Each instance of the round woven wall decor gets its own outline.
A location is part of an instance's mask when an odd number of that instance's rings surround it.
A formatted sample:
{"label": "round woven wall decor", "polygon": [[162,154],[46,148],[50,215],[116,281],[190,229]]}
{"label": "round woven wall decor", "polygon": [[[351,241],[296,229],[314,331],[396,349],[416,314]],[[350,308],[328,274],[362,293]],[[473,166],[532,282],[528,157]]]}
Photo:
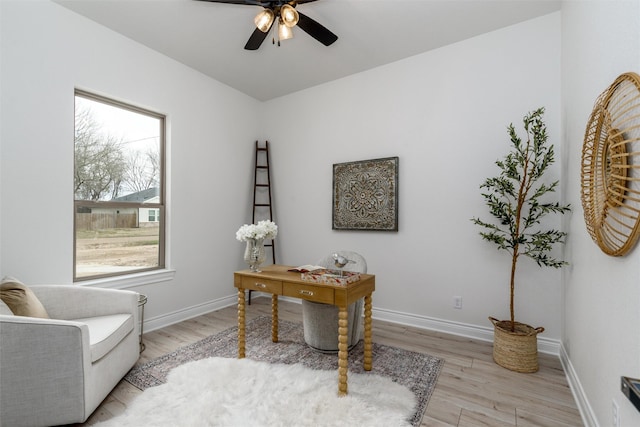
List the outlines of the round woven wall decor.
{"label": "round woven wall decor", "polygon": [[635,73],[626,73],[619,76],[597,99],[586,128],[582,154],[581,183],[581,197],[587,229],[592,238],[605,253],[614,256],[624,256],[634,245],[638,237],[640,218],[640,76]]}

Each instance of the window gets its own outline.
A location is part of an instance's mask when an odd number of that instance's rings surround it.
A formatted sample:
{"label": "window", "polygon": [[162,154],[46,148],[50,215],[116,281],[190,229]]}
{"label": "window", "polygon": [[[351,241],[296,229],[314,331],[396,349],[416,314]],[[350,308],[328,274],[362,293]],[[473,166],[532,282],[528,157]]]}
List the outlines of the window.
{"label": "window", "polygon": [[75,90],[74,186],[74,280],[77,281],[164,268],[164,211],[164,175],[165,119],[163,115],[82,91]]}

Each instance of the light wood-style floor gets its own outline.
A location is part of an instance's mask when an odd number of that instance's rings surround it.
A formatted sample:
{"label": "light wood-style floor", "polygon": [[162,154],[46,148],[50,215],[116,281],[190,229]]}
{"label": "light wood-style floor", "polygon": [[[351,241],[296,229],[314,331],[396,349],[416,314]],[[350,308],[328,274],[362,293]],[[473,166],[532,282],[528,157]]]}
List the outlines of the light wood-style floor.
{"label": "light wood-style floor", "polygon": [[[558,357],[540,354],[540,371],[533,374],[515,373],[498,366],[492,360],[492,344],[471,339],[381,321],[373,320],[373,341],[379,343],[430,354],[444,359],[445,363],[425,413],[421,427],[467,426],[488,426],[492,427],[509,426],[527,427],[534,426],[584,426]],[[224,309],[145,334],[144,339],[146,347],[138,363],[142,363],[188,344],[237,325],[237,314],[235,306]],[[140,392],[123,379],[84,425],[91,425],[122,413]],[[301,323],[301,304],[280,300],[279,305],[279,319]],[[270,315],[270,298],[252,298],[252,304],[247,307],[247,321],[261,315]]]}

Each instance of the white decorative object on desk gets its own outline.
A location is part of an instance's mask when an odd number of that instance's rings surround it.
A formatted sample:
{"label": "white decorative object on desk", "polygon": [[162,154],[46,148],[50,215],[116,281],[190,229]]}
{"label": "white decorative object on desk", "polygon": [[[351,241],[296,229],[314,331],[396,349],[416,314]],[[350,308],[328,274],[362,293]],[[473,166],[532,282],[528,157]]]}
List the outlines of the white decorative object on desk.
{"label": "white decorative object on desk", "polygon": [[251,272],[262,272],[259,269],[260,265],[265,261],[266,257],[264,247],[264,239],[247,239],[246,244],[244,255],[244,261],[249,265]]}
{"label": "white decorative object on desk", "polygon": [[278,226],[273,222],[268,220],[258,221],[258,224],[244,224],[236,233],[236,239],[247,243],[244,255],[244,261],[249,265],[251,272],[260,272],[259,267],[266,259],[264,247],[264,239],[273,239],[277,236]]}
{"label": "white decorative object on desk", "polygon": [[343,268],[349,263],[355,263],[355,261],[353,261],[337,253],[332,253],[332,257],[334,261],[334,265],[339,269],[340,273],[341,277],[342,276]]}

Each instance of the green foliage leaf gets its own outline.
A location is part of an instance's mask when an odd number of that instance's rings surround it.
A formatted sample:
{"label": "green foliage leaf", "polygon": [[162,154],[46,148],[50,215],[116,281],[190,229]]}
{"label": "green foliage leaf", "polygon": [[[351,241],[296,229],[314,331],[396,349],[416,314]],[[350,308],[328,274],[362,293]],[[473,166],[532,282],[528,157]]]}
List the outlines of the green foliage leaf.
{"label": "green foliage leaf", "polygon": [[[487,178],[480,186],[483,198],[494,221],[489,222],[476,217],[470,220],[483,229],[479,234],[484,240],[494,243],[499,250],[507,250],[512,256],[512,269],[514,273],[520,254],[530,258],[540,266],[558,268],[568,264],[564,261],[554,258],[550,254],[556,244],[564,243],[566,233],[552,229],[546,230],[540,229],[542,219],[548,214],[563,214],[571,211],[570,206],[556,201],[552,202],[542,200],[545,196],[555,192],[559,184],[557,180],[551,183],[538,182],[555,160],[553,145],[548,145],[548,134],[543,120],[544,108],[540,108],[524,116],[523,124],[526,134],[526,139],[521,138],[512,123],[507,128],[512,148],[504,157],[495,162],[500,174],[492,178]],[[514,280],[512,275],[511,290],[511,310],[513,322],[513,298]]]}

